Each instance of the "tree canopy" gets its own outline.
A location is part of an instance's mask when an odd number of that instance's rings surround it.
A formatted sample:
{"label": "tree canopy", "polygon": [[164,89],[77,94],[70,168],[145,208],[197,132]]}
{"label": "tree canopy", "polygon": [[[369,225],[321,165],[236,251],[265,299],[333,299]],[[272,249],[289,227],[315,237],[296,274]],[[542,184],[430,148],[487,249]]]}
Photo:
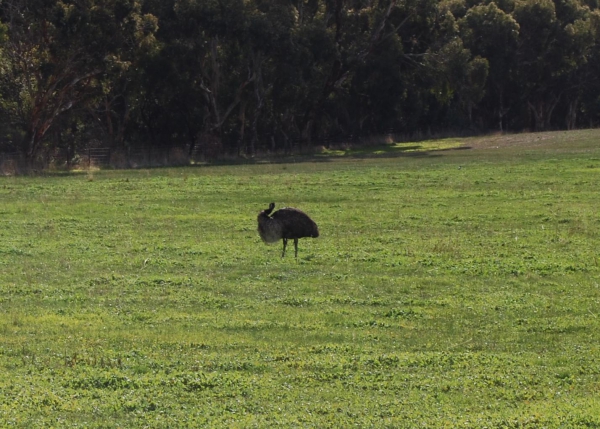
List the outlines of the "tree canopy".
{"label": "tree canopy", "polygon": [[134,148],[172,150],[214,156],[309,146],[325,139],[354,139],[391,130],[405,134],[452,131],[470,132],[566,129],[597,126],[600,121],[600,8],[596,0],[71,0],[1,0],[0,9],[0,152],[17,152],[30,162],[89,146],[91,142],[127,153]]}

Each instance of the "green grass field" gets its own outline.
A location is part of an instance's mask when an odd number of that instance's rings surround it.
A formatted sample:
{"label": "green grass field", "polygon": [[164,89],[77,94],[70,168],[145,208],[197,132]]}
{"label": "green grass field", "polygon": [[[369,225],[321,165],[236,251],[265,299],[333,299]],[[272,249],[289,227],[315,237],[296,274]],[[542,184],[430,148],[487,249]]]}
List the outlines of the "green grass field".
{"label": "green grass field", "polygon": [[[124,171],[100,171],[32,177],[0,177],[0,427],[41,428],[349,427],[428,428],[600,428],[600,130],[462,139],[459,151],[455,141],[410,143],[369,150],[339,151],[277,163]],[[281,245],[265,246],[256,233],[256,215],[272,201],[305,209],[320,226],[321,238],[300,240],[298,260],[291,251],[281,260]]]}

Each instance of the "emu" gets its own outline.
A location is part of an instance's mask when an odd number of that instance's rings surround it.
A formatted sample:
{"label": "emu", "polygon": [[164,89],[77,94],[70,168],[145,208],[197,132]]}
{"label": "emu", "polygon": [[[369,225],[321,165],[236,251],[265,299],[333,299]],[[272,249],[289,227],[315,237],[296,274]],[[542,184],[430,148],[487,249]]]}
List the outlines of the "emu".
{"label": "emu", "polygon": [[281,239],[283,240],[283,247],[282,258],[284,258],[288,239],[294,239],[295,255],[297,259],[298,249],[298,238],[310,237],[315,238],[319,236],[319,231],[316,223],[304,212],[296,208],[286,207],[272,213],[276,203],[270,203],[269,208],[261,211],[257,216],[259,234],[263,241],[268,244],[276,242]]}

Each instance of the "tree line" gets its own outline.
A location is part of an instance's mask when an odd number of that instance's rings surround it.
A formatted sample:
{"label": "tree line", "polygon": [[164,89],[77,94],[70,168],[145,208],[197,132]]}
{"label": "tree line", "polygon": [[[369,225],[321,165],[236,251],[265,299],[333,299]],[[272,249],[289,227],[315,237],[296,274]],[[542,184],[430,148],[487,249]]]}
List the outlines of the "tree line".
{"label": "tree line", "polygon": [[597,126],[600,121],[600,12],[597,0],[57,0],[0,0],[0,152],[17,152],[30,163],[62,153],[72,157],[76,150],[93,142],[125,153],[133,147],[177,149],[187,154],[199,152],[209,157],[226,153],[251,154],[266,150],[286,151],[298,145],[308,147],[324,139],[353,139],[394,130],[407,135],[426,132],[473,132],[566,129]]}

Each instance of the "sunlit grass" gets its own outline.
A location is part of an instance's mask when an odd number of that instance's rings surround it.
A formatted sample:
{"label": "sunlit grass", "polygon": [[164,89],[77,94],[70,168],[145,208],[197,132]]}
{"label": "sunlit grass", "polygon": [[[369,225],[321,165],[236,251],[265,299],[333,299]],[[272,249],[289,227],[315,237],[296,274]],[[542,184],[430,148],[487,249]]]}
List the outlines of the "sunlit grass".
{"label": "sunlit grass", "polygon": [[[597,131],[537,135],[493,137],[494,145],[471,138],[460,143],[477,150],[447,150],[459,140],[413,143],[424,149],[418,156],[400,156],[409,146],[390,147],[390,153],[367,149],[368,156],[329,156],[315,161],[297,157],[296,162],[126,171],[94,171],[92,181],[87,173],[0,178],[0,406],[0,427],[65,427],[599,427],[600,286],[598,178],[594,174],[600,155]],[[256,231],[256,214],[270,202],[303,208],[319,223],[321,238],[300,240],[298,259],[280,257],[282,245],[264,246]]]}
{"label": "sunlit grass", "polygon": [[361,146],[355,147],[350,146],[345,149],[333,148],[331,149],[323,147],[317,156],[347,156],[351,157],[362,156],[369,156],[396,155],[416,153],[424,153],[434,151],[446,150],[459,148],[464,145],[464,141],[457,139],[440,139],[438,140],[430,140],[414,142],[399,142],[380,145]]}

